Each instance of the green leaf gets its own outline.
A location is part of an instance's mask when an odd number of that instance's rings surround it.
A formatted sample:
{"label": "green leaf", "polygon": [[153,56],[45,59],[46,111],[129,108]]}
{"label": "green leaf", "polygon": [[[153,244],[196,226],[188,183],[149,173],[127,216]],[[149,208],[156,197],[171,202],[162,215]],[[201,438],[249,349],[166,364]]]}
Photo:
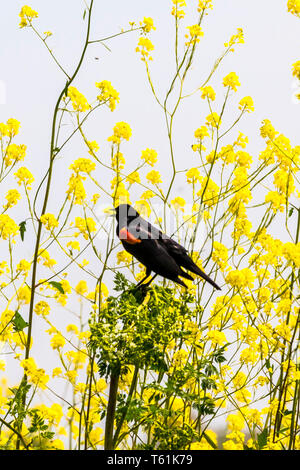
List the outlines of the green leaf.
{"label": "green leaf", "polygon": [[86,11],[87,11],[85,8],[83,15],[83,20],[85,20],[86,15]]}
{"label": "green leaf", "polygon": [[60,293],[65,294],[62,284],[59,282],[54,281],[50,281],[49,284],[60,292]]}
{"label": "green leaf", "polygon": [[293,213],[294,209],[294,207],[291,207],[288,214],[288,217],[291,217]]}
{"label": "green leaf", "polygon": [[260,450],[261,449],[267,445],[268,431],[268,429],[266,428],[257,436],[257,440],[258,444]]}
{"label": "green leaf", "polygon": [[19,225],[20,229],[20,235],[23,242],[24,240],[24,234],[26,231],[26,221],[22,221]]}
{"label": "green leaf", "polygon": [[12,322],[14,326],[14,330],[17,331],[22,331],[26,326],[27,328],[28,324],[23,318],[18,311],[16,311],[14,317],[13,316]]}

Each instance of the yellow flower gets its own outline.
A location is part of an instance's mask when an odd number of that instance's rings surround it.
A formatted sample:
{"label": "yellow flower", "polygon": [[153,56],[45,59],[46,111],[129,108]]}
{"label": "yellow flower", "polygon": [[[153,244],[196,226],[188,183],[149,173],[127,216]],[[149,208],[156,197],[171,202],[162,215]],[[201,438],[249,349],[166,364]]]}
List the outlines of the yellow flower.
{"label": "yellow flower", "polygon": [[79,92],[75,87],[71,86],[68,89],[67,95],[70,99],[74,110],[80,112],[84,112],[89,110],[90,106],[87,100],[82,93]]}
{"label": "yellow flower", "polygon": [[180,19],[184,18],[185,14],[185,12],[183,8],[186,6],[186,1],[184,0],[172,0],[173,5],[172,9],[171,14],[177,18]]}
{"label": "yellow flower", "polygon": [[52,230],[57,227],[58,227],[58,222],[54,215],[49,213],[45,214],[43,214],[40,219],[43,225],[45,225],[46,229],[48,230]]}
{"label": "yellow flower", "polygon": [[120,144],[121,140],[123,139],[128,141],[132,135],[132,131],[129,125],[125,122],[117,122],[113,129],[113,135],[108,138],[107,140],[112,142],[116,144]]}
{"label": "yellow flower", "polygon": [[77,236],[81,234],[83,235],[83,236],[86,240],[89,238],[89,234],[92,233],[96,231],[96,224],[94,220],[92,218],[88,217],[85,219],[80,217],[76,217],[75,220],[75,227],[80,231],[74,235]]}
{"label": "yellow flower", "polygon": [[280,194],[276,191],[270,191],[265,197],[265,202],[267,203],[269,202],[274,213],[275,213],[279,210],[281,212],[283,212],[285,207],[286,201],[286,197],[284,194]]}
{"label": "yellow flower", "polygon": [[216,346],[217,345],[222,346],[227,340],[225,335],[224,332],[216,330],[210,330],[212,331],[208,331],[206,335],[206,338],[211,341],[212,346]]}
{"label": "yellow flower", "polygon": [[239,109],[244,110],[248,112],[254,112],[254,105],[252,97],[248,96],[242,98],[239,103]]}
{"label": "yellow flower", "polygon": [[263,120],[262,125],[260,129],[261,136],[264,138],[269,138],[267,139],[273,140],[278,133],[275,130],[271,123],[268,119],[264,119],[266,120]]}
{"label": "yellow flower", "polygon": [[13,137],[17,135],[19,131],[20,126],[20,122],[13,118],[9,118],[7,121],[8,132],[8,136],[11,137]]}
{"label": "yellow flower", "polygon": [[215,112],[212,112],[211,114],[206,117],[206,124],[209,126],[217,128],[220,126],[221,122],[220,116]]}
{"label": "yellow flower", "polygon": [[213,0],[198,0],[198,11],[201,12],[203,10],[208,9],[212,9],[213,7],[213,3],[212,5]]}
{"label": "yellow flower", "polygon": [[21,195],[20,194],[17,190],[13,189],[8,191],[5,197],[7,201],[8,202],[4,205],[3,206],[4,209],[7,209],[17,204],[18,200],[21,199]]}
{"label": "yellow flower", "polygon": [[50,342],[52,349],[59,349],[65,345],[65,340],[63,336],[59,333],[55,333],[57,334],[54,334],[50,341]]}
{"label": "yellow flower", "polygon": [[135,202],[135,207],[139,213],[143,216],[145,216],[149,217],[151,213],[151,208],[149,204],[146,200],[139,200]]}
{"label": "yellow flower", "polygon": [[188,46],[193,45],[199,42],[201,37],[204,35],[202,28],[197,24],[187,27],[187,28],[189,32],[190,33],[184,36],[189,40],[186,42],[186,46]]}
{"label": "yellow flower", "polygon": [[140,37],[138,44],[138,45],[136,48],[136,52],[140,52],[141,56],[141,60],[144,61],[148,60],[152,60],[152,57],[149,53],[154,50],[154,46],[150,39],[144,37]]}
{"label": "yellow flower", "polygon": [[200,173],[198,169],[199,168],[190,168],[186,173],[187,181],[189,184],[192,183],[194,184],[196,181],[200,180]]}
{"label": "yellow flower", "polygon": [[126,177],[126,181],[130,183],[130,184],[139,183],[140,183],[140,177],[138,171],[135,171],[131,173]]}
{"label": "yellow flower", "polygon": [[174,206],[175,210],[180,210],[184,211],[184,207],[186,203],[186,201],[181,197],[177,197],[171,201],[171,204]]}
{"label": "yellow flower", "polygon": [[237,87],[240,86],[239,78],[238,77],[235,72],[230,72],[225,78],[224,76],[223,83],[224,87],[230,87],[232,90],[237,91]]}
{"label": "yellow flower", "polygon": [[76,293],[80,295],[84,295],[88,290],[88,289],[86,281],[82,280],[81,281],[80,280],[75,288]]}
{"label": "yellow flower", "polygon": [[148,149],[143,150],[142,152],[141,159],[142,159],[148,164],[151,166],[155,166],[154,165],[157,161],[157,153],[155,150],[147,148]]}
{"label": "yellow flower", "polygon": [[31,189],[31,185],[34,181],[34,178],[30,171],[25,167],[22,167],[18,169],[18,171],[13,175],[15,175],[18,181],[19,186],[20,185],[24,184],[25,187],[29,190]]}
{"label": "yellow flower", "polygon": [[36,364],[33,358],[29,358],[21,361],[21,365],[23,368],[29,381],[34,384],[43,389],[45,389],[47,383],[49,379],[49,376],[45,374],[45,370],[40,368],[37,368]]}
{"label": "yellow flower", "polygon": [[44,316],[49,315],[50,311],[50,307],[48,303],[45,301],[39,301],[35,306],[34,310],[37,315],[41,315]]}
{"label": "yellow flower", "polygon": [[6,214],[0,214],[0,236],[5,240],[12,237],[16,236],[19,232],[19,226],[15,223],[13,219],[12,219]]}
{"label": "yellow flower", "polygon": [[243,29],[241,28],[237,28],[237,33],[234,35],[232,35],[229,41],[230,42],[224,43],[225,47],[230,48],[231,51],[234,51],[234,49],[232,46],[236,44],[240,44],[244,43],[244,38]]}
{"label": "yellow flower", "polygon": [[69,168],[73,170],[76,174],[77,173],[81,172],[89,174],[90,173],[96,168],[96,164],[89,159],[83,158],[79,158],[73,162],[70,166]]}
{"label": "yellow flower", "polygon": [[142,27],[144,31],[144,32],[149,33],[152,29],[154,30],[157,28],[154,26],[154,22],[152,18],[150,17],[144,17],[143,22],[140,22],[140,24]]}
{"label": "yellow flower", "polygon": [[154,170],[151,170],[146,176],[147,180],[151,182],[151,183],[155,185],[160,183],[162,182],[160,173],[158,171]]}
{"label": "yellow flower", "polygon": [[299,17],[300,15],[300,0],[288,0],[287,5],[288,11],[292,13],[294,15]]}
{"label": "yellow flower", "polygon": [[96,83],[96,87],[100,90],[100,94],[96,98],[101,102],[108,103],[111,111],[115,111],[116,105],[119,101],[119,93],[112,87],[111,82],[107,81],[108,80],[104,80]]}
{"label": "yellow flower", "polygon": [[89,149],[89,154],[94,155],[99,149],[100,148],[98,143],[94,140],[95,141],[86,141],[86,143]]}
{"label": "yellow flower", "polygon": [[234,287],[243,288],[247,287],[252,288],[254,283],[255,277],[252,271],[248,268],[243,268],[245,269],[237,270],[233,270],[228,273],[226,277],[226,281]]}
{"label": "yellow flower", "polygon": [[26,276],[31,267],[31,263],[24,259],[23,259],[17,264],[16,268],[16,272],[19,273],[23,272]]}
{"label": "yellow flower", "polygon": [[75,250],[80,251],[80,245],[78,241],[71,241],[67,243],[67,247],[70,247],[71,250]]}
{"label": "yellow flower", "polygon": [[211,86],[205,86],[207,87],[203,87],[200,89],[202,93],[201,96],[202,99],[208,98],[209,99],[212,101],[214,101],[215,100],[216,94],[214,90]]}
{"label": "yellow flower", "polygon": [[156,196],[155,195],[151,190],[150,190],[145,191],[141,196],[141,199],[148,200]]}
{"label": "yellow flower", "polygon": [[202,140],[204,137],[209,136],[209,134],[208,130],[206,126],[201,126],[201,127],[195,130],[194,135],[196,139],[198,139]]}
{"label": "yellow flower", "polygon": [[21,9],[19,16],[21,19],[19,26],[22,28],[31,24],[31,20],[38,17],[38,13],[30,7],[25,5]]}
{"label": "yellow flower", "polygon": [[228,260],[228,249],[223,244],[216,241],[213,244],[213,246],[214,250],[212,254],[212,260],[216,262],[222,271],[226,268]]}
{"label": "yellow flower", "polygon": [[190,447],[191,450],[213,450],[218,444],[217,439],[217,435],[214,431],[210,430],[205,430],[205,434],[215,445],[215,447],[212,446],[205,437],[205,436],[202,435],[201,440],[198,442],[193,442]]}
{"label": "yellow flower", "polygon": [[19,145],[15,144],[9,144],[6,150],[5,159],[5,166],[9,166],[13,163],[18,162],[24,160],[26,152],[26,146],[22,144]]}

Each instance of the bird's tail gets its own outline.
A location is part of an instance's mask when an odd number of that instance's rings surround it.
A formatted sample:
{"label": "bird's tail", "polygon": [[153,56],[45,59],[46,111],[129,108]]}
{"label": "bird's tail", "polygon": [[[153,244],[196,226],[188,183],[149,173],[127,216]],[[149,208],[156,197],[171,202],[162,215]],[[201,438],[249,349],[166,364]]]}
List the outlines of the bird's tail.
{"label": "bird's tail", "polygon": [[215,289],[220,290],[222,289],[205,273],[200,269],[197,266],[197,272],[194,273],[197,274],[212,285]]}

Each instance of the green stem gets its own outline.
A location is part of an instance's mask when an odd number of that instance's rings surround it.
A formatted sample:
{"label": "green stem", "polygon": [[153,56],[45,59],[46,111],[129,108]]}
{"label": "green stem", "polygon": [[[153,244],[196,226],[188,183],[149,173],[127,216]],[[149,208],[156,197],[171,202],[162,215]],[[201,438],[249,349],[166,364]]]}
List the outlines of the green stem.
{"label": "green stem", "polygon": [[114,426],[115,414],[118,388],[120,371],[118,370],[111,373],[110,381],[109,396],[108,402],[106,419],[105,428],[105,437],[104,450],[113,450],[114,448],[113,432]]}

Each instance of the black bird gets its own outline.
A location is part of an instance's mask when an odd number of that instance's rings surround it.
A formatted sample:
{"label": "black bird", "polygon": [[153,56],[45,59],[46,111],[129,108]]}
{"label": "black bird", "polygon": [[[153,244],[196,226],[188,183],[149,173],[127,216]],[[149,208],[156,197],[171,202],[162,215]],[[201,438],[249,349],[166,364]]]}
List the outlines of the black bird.
{"label": "black bird", "polygon": [[116,232],[125,250],[135,257],[141,263],[146,267],[146,276],[137,285],[141,284],[154,272],[155,274],[146,285],[150,284],[156,275],[159,275],[185,287],[188,286],[178,277],[180,276],[190,280],[194,279],[186,272],[182,268],[190,271],[195,274],[200,276],[208,282],[215,288],[220,290],[219,286],[195,264],[188,254],[186,249],[174,240],[163,233],[140,216],[140,215],[134,208],[127,204],[120,204],[115,210],[117,221],[117,227]]}

